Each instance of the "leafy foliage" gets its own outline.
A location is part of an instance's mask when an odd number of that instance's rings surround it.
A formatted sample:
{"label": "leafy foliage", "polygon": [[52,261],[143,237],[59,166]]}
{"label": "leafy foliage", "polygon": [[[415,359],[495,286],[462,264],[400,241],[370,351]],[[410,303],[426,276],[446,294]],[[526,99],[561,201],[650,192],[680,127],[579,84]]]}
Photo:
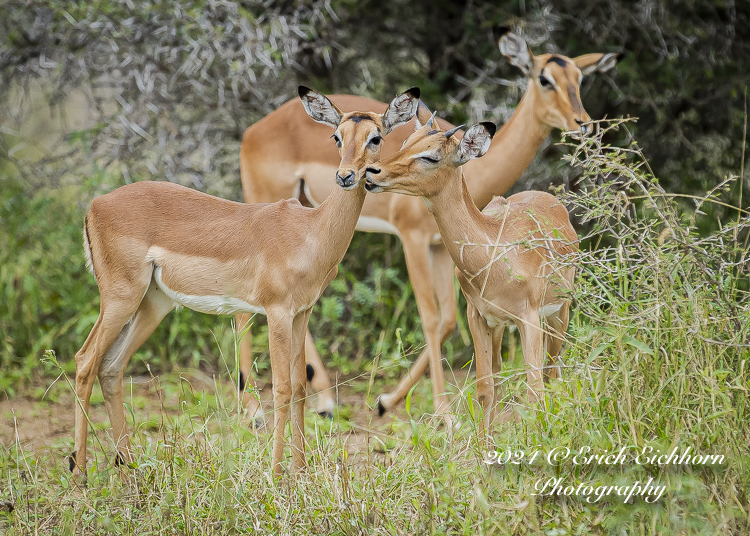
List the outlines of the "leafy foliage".
{"label": "leafy foliage", "polygon": [[[53,151],[51,160],[15,162],[32,186],[82,171],[70,162],[85,165],[93,161],[102,168],[121,174],[126,182],[135,177],[165,177],[204,189],[207,182],[215,182],[211,189],[235,195],[238,190],[236,142],[245,128],[286,100],[295,86],[295,78],[280,73],[301,69],[302,48],[316,32],[316,25],[331,18],[321,6],[298,6],[290,10],[269,11],[261,2],[249,2],[247,7],[233,2],[118,2],[74,3],[54,1],[37,3],[31,10],[23,2],[4,2],[0,34],[4,34],[0,66],[5,78],[0,85],[0,99],[10,120],[5,133],[21,131],[29,110],[17,92],[29,93],[35,80],[49,89],[44,98],[52,105],[64,103],[73,91],[83,91],[90,118],[84,130],[91,136],[86,160],[71,152]],[[61,165],[60,157],[64,155],[68,162]]]}
{"label": "leafy foliage", "polygon": [[[508,120],[526,82],[497,52],[494,27],[512,24],[537,52],[626,52],[617,75],[598,75],[585,81],[581,92],[591,117],[638,116],[637,133],[653,168],[668,191],[691,194],[711,189],[718,177],[741,172],[750,66],[750,42],[744,29],[750,25],[750,8],[747,3],[712,0],[623,2],[619,0],[518,2],[505,4],[397,0],[389,3],[336,1],[296,2],[163,1],[74,3],[46,0],[29,4],[12,0],[0,6],[0,115],[4,115],[1,156],[8,154],[30,188],[70,181],[99,172],[92,164],[125,181],[142,178],[166,178],[229,197],[239,198],[237,146],[244,129],[292,96],[299,81],[325,91],[361,94],[385,100],[408,85],[421,85],[424,100],[458,124],[468,120]],[[545,155],[518,183],[518,188],[543,187],[551,181],[567,184],[576,174],[559,163],[559,150],[546,148]],[[28,120],[42,101],[60,118],[63,137],[53,142],[28,131]],[[740,184],[735,185],[732,205],[740,204]],[[728,215],[718,206],[710,207],[719,219]]]}

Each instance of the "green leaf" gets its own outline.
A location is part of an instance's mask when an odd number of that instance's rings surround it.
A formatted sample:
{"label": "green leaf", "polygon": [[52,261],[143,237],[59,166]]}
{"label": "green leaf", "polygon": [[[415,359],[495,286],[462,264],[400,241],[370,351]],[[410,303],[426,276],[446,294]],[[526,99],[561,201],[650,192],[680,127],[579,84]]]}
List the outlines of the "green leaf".
{"label": "green leaf", "polygon": [[653,355],[654,353],[652,349],[645,343],[634,338],[629,336],[624,336],[622,341],[631,346],[638,349],[642,352],[648,355]]}

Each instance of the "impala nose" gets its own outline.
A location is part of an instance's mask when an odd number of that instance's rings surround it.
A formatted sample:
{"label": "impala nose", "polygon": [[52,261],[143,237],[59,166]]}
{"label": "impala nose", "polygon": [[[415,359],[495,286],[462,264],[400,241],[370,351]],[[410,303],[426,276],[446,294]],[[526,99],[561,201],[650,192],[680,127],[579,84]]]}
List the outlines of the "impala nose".
{"label": "impala nose", "polygon": [[378,191],[382,191],[382,186],[372,181],[373,175],[378,175],[381,171],[380,169],[372,167],[368,167],[366,170],[366,178],[365,189],[370,192]]}
{"label": "impala nose", "polygon": [[575,122],[579,125],[580,129],[581,132],[585,134],[590,134],[592,129],[591,130],[591,126],[587,124],[585,125],[583,120],[579,119],[576,119]]}
{"label": "impala nose", "polygon": [[355,171],[344,172],[344,176],[339,172],[337,172],[336,177],[337,183],[343,188],[352,188],[355,184]]}

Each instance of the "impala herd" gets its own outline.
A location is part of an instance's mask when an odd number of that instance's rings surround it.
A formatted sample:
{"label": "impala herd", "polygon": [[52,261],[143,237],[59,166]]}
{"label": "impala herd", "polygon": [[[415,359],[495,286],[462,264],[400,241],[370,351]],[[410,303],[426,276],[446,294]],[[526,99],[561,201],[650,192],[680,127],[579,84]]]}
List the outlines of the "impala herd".
{"label": "impala herd", "polygon": [[[398,403],[430,365],[435,413],[452,425],[441,360],[441,344],[456,328],[456,306],[452,265],[468,304],[467,315],[475,349],[477,403],[483,408],[481,428],[488,432],[493,420],[513,418],[512,410],[497,415],[496,384],[501,365],[500,346],[505,326],[516,325],[521,338],[530,404],[542,394],[544,379],[558,376],[556,362],[566,331],[575,270],[570,255],[577,250],[577,237],[565,208],[550,194],[532,191],[501,198],[528,166],[545,137],[555,128],[587,134],[590,120],[581,103],[579,87],[583,75],[613,68],[618,54],[589,54],[575,58],[552,54],[534,56],[523,39],[507,31],[498,42],[501,53],[527,77],[527,89],[513,116],[496,135],[493,123],[478,123],[464,132],[432,115],[421,101],[418,88],[406,90],[387,105],[361,97],[340,95],[328,98],[300,85],[299,99],[287,103],[245,131],[239,157],[245,204],[228,201],[167,182],[137,181],[94,200],[84,222],[84,249],[101,296],[100,315],[76,359],[75,451],[70,457],[70,470],[86,477],[88,406],[95,378],[99,378],[120,464],[132,459],[123,407],[122,384],[126,363],[172,308],[183,306],[205,313],[237,315],[237,328],[245,326],[253,313],[267,315],[273,390],[273,473],[282,473],[285,425],[291,409],[292,467],[297,472],[305,467],[304,405],[307,379],[318,393],[317,412],[329,416],[335,408],[332,387],[307,327],[311,309],[334,277],[355,230],[396,234],[402,242],[427,346],[393,393],[382,393],[377,402],[380,415]],[[248,333],[241,341],[239,387],[249,416],[262,420],[262,409],[251,389],[252,350]]]}

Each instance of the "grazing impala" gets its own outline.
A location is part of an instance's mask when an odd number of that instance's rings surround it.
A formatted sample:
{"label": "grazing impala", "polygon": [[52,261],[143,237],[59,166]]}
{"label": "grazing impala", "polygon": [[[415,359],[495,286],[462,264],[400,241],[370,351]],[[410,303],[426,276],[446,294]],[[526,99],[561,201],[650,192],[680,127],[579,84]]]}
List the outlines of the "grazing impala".
{"label": "grazing impala", "polygon": [[70,459],[71,472],[86,474],[87,413],[94,379],[98,375],[118,450],[117,463],[131,459],[123,408],[122,393],[123,372],[130,358],[172,308],[183,306],[210,314],[264,313],[268,318],[274,404],[273,471],[278,475],[282,469],[285,425],[291,404],[293,468],[304,468],[304,409],[305,383],[304,338],[311,308],[335,275],[350,242],[365,198],[364,169],[380,157],[380,141],[391,129],[412,119],[419,103],[419,89],[413,88],[395,98],[382,115],[370,112],[343,112],[323,96],[301,86],[299,92],[305,110],[313,119],[335,129],[334,135],[341,157],[340,167],[328,177],[339,185],[319,207],[305,208],[295,199],[269,204],[246,205],[221,199],[167,182],[140,182],[127,185],[94,200],[85,220],[84,232],[86,257],[98,283],[101,299],[100,316],[76,358],[75,450]]}
{"label": "grazing impala", "polygon": [[[581,104],[579,88],[582,75],[612,69],[618,60],[619,54],[589,54],[572,59],[561,55],[546,54],[535,57],[523,39],[512,33],[506,33],[499,41],[500,51],[527,76],[528,87],[514,114],[496,136],[486,156],[466,164],[467,187],[476,204],[483,208],[494,196],[504,194],[518,179],[530,163],[540,145],[553,128],[587,131],[590,119]],[[402,399],[430,363],[436,413],[446,411],[441,353],[441,344],[454,330],[457,321],[451,259],[440,239],[438,228],[421,200],[393,194],[367,197],[356,229],[363,231],[392,233],[399,236],[403,244],[409,275],[414,289],[427,347],[393,393],[382,395],[378,401],[381,414]],[[245,131],[241,150],[240,165],[244,196],[247,203],[268,202],[295,196],[305,197],[313,206],[326,198],[334,188],[328,179],[337,163],[337,154],[325,142],[328,135],[323,127],[308,122],[298,102],[289,102]],[[314,369],[313,386],[319,393],[318,412],[331,412],[334,397],[327,377],[308,332],[306,340],[307,359]],[[359,97],[340,95],[332,98],[343,110],[360,109],[384,110],[385,104]],[[394,153],[413,130],[406,126],[386,137],[382,151],[384,157]],[[249,378],[251,367],[250,336],[245,336],[241,348],[241,368],[244,378]],[[260,410],[254,399],[247,396],[251,414]],[[437,120],[442,128],[451,128],[450,124]],[[239,318],[238,325],[243,326],[248,318]],[[420,117],[426,111],[420,107]]]}
{"label": "grazing impala", "polygon": [[[481,212],[476,206],[462,177],[462,164],[486,154],[496,125],[483,122],[470,128],[460,141],[454,134],[457,129],[443,131],[430,119],[406,140],[403,149],[367,169],[367,190],[373,192],[395,192],[424,198],[432,210],[445,245],[456,266],[456,274],[468,304],[467,316],[475,348],[477,376],[477,398],[484,411],[483,426],[488,427],[493,418],[495,393],[493,374],[500,371],[500,344],[504,327],[514,323],[519,330],[527,372],[529,401],[535,401],[543,387],[542,376],[546,340],[547,351],[553,359],[558,356],[568,321],[568,314],[575,269],[569,264],[557,262],[577,250],[577,237],[565,208],[551,195],[543,192],[525,192],[506,199],[496,198]],[[548,331],[544,331],[541,320],[545,318]]]}

